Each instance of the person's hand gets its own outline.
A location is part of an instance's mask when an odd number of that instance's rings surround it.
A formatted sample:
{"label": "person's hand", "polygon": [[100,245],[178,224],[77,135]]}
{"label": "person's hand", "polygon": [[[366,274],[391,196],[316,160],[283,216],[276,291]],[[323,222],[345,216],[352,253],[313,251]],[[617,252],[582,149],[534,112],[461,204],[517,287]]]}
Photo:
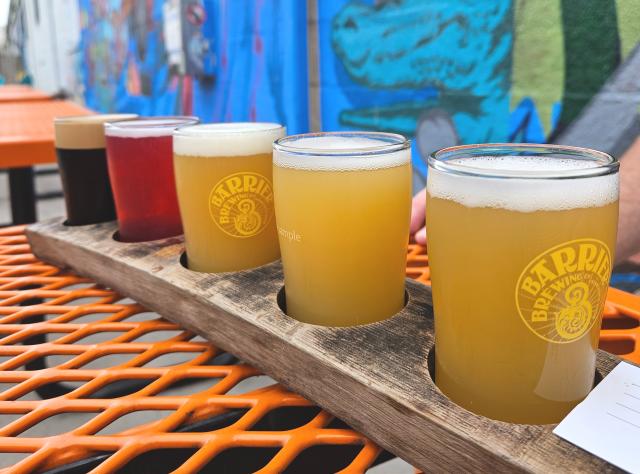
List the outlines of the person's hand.
{"label": "person's hand", "polygon": [[416,243],[423,245],[426,245],[426,232],[425,223],[426,201],[426,188],[414,195],[412,203],[410,226],[410,233],[414,238]]}

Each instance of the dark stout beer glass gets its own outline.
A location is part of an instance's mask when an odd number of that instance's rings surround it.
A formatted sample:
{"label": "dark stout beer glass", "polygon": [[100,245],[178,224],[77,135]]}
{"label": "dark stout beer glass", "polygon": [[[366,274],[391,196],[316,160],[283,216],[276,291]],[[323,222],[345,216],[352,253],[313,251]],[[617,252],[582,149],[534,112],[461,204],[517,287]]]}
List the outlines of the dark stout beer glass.
{"label": "dark stout beer glass", "polygon": [[62,117],[54,119],[56,153],[64,192],[67,217],[66,225],[84,225],[115,220],[115,208],[107,168],[104,129],[104,123],[134,119],[138,116],[134,114],[106,114],[82,116]]}

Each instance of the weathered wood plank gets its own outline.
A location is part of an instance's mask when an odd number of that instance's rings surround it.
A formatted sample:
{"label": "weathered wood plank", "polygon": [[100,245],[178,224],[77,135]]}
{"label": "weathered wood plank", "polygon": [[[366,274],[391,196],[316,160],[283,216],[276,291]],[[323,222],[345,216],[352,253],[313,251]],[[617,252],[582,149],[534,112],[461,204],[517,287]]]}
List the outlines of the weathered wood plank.
{"label": "weathered wood plank", "polygon": [[[77,227],[64,227],[59,219],[32,225],[27,231],[34,253],[42,259],[90,277],[140,302],[149,308],[205,337],[218,346],[233,353],[336,415],[390,451],[429,472],[615,472],[614,467],[553,435],[551,426],[517,425],[493,421],[461,409],[441,394],[429,376],[428,357],[433,346],[433,322],[429,288],[411,281],[407,281],[408,303],[402,312],[386,322],[351,328],[326,328],[299,323],[283,314],[277,304],[277,294],[284,282],[279,261],[254,270],[215,275],[192,272],[179,265],[183,246],[181,237],[137,244],[120,243],[111,239],[116,229],[114,223]],[[598,368],[603,376],[618,363],[618,359],[604,352],[598,352]]]}

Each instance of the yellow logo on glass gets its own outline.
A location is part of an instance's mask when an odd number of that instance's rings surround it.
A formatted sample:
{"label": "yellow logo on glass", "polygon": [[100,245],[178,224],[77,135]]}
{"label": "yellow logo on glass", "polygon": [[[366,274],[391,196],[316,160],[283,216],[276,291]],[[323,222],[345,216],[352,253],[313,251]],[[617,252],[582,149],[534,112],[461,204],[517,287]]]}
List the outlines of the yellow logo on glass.
{"label": "yellow logo on glass", "polygon": [[209,213],[216,224],[224,233],[237,238],[245,238],[257,235],[269,224],[273,214],[273,195],[271,183],[268,179],[260,174],[251,172],[242,172],[230,175],[220,180],[212,189],[209,196]]}
{"label": "yellow logo on glass", "polygon": [[546,341],[556,343],[568,343],[580,338],[590,329],[598,318],[605,298],[611,271],[611,254],[609,248],[602,241],[594,239],[578,239],[555,246],[542,253],[532,260],[519,277],[515,290],[516,305],[521,318],[530,330]]}

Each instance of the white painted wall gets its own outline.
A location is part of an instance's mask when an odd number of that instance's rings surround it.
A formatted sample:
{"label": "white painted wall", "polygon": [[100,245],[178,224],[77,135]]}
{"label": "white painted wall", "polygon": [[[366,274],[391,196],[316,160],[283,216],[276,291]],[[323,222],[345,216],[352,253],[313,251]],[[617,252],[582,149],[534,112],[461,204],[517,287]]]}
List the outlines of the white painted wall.
{"label": "white painted wall", "polygon": [[9,14],[10,4],[10,0],[0,0],[0,49],[4,46],[6,39],[6,28],[8,20]]}
{"label": "white painted wall", "polygon": [[78,4],[76,0],[24,0],[23,5],[25,10],[26,28],[26,58],[27,68],[33,78],[34,86],[46,92],[55,93],[64,90],[75,95],[79,94],[79,84],[75,73],[78,56],[78,46],[80,35],[80,20]]}
{"label": "white painted wall", "polygon": [[55,8],[52,7],[55,29],[54,34],[56,46],[56,52],[57,62],[59,69],[59,78],[61,87],[68,92],[77,95],[81,95],[78,73],[78,65],[82,57],[82,53],[79,48],[80,36],[80,14],[77,0],[48,0],[50,4],[55,4]]}

